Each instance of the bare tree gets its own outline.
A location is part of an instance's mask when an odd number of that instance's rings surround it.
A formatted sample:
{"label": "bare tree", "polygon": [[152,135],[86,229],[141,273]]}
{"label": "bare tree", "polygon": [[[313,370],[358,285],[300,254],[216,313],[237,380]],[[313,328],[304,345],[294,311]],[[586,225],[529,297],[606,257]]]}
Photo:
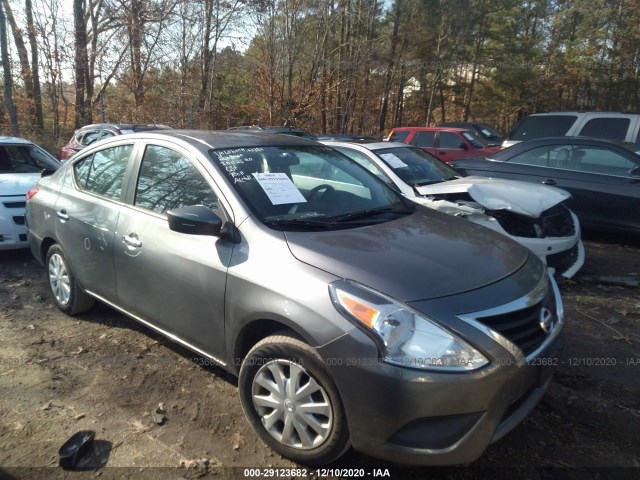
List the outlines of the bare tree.
{"label": "bare tree", "polygon": [[0,50],[3,67],[4,87],[4,102],[7,108],[9,114],[10,130],[13,136],[19,136],[19,128],[16,108],[13,99],[13,83],[7,42],[6,19],[2,2],[0,2]]}

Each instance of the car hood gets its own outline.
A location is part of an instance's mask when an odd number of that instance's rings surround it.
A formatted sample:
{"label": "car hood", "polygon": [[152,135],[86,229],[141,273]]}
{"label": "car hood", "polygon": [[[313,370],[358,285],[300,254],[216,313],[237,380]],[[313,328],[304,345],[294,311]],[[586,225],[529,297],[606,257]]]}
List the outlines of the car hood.
{"label": "car hood", "polygon": [[32,188],[33,188],[41,177],[40,171],[35,173],[0,173],[0,195],[10,195],[14,196],[21,195],[25,195]]}
{"label": "car hood", "polygon": [[469,176],[437,184],[423,186],[416,189],[420,195],[438,195],[460,193],[466,192],[474,200],[485,208],[492,210],[508,210],[537,219],[544,211],[569,198],[570,194],[564,190],[544,185],[520,181]]}
{"label": "car hood", "polygon": [[419,206],[416,213],[385,223],[335,231],[289,232],[285,234],[291,252],[298,260],[326,271],[341,278],[354,280],[405,302],[424,300],[451,295],[477,289],[507,277],[520,268],[528,259],[528,250],[506,237],[467,221]]}

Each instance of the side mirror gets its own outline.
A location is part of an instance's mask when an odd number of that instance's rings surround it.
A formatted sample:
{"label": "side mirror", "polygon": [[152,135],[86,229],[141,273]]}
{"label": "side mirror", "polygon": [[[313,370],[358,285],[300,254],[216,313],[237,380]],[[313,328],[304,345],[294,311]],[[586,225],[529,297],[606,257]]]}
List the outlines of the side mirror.
{"label": "side mirror", "polygon": [[640,177],[640,165],[636,165],[638,166],[633,167],[628,171],[628,175],[632,176],[633,177]]}
{"label": "side mirror", "polygon": [[41,172],[41,178],[43,178],[51,175],[57,171],[54,169],[43,169]]}
{"label": "side mirror", "polygon": [[188,206],[170,210],[167,213],[169,228],[174,231],[187,234],[198,235],[206,235],[219,236],[222,228],[222,222],[221,218],[207,207],[200,205]]}
{"label": "side mirror", "polygon": [[461,149],[467,151],[465,150],[469,150],[469,148],[467,144],[463,142],[462,142],[459,147]]}

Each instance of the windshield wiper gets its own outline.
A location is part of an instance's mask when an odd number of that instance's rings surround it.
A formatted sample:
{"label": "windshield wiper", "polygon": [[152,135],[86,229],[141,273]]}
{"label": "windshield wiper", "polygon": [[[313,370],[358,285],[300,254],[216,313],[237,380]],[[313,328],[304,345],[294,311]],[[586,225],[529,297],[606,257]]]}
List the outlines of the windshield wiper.
{"label": "windshield wiper", "polygon": [[382,207],[378,208],[374,208],[355,212],[353,212],[342,215],[337,216],[332,218],[333,223],[345,222],[358,219],[366,218],[386,213],[392,213],[404,215],[412,213],[415,211],[413,208],[401,208]]}
{"label": "windshield wiper", "polygon": [[322,220],[318,220],[299,218],[294,218],[292,219],[273,219],[264,221],[267,225],[276,226],[284,226],[307,227],[331,227],[334,223]]}

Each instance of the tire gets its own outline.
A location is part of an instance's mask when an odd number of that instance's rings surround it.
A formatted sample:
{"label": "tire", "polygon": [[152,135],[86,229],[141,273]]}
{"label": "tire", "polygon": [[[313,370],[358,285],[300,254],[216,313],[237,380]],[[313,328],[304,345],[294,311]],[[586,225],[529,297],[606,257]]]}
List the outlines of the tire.
{"label": "tire", "polygon": [[[274,335],[261,340],[248,353],[241,366],[238,385],[242,407],[253,429],[270,448],[281,455],[302,464],[311,465],[325,464],[339,458],[350,446],[347,421],[339,394],[325,367],[321,358],[313,348],[299,339],[284,335]],[[293,384],[298,394],[286,390]]]}
{"label": "tire", "polygon": [[46,259],[46,263],[49,291],[57,307],[62,311],[68,314],[73,315],[81,313],[91,309],[96,300],[83,291],[78,285],[71,270],[61,247],[54,243],[47,252]]}

